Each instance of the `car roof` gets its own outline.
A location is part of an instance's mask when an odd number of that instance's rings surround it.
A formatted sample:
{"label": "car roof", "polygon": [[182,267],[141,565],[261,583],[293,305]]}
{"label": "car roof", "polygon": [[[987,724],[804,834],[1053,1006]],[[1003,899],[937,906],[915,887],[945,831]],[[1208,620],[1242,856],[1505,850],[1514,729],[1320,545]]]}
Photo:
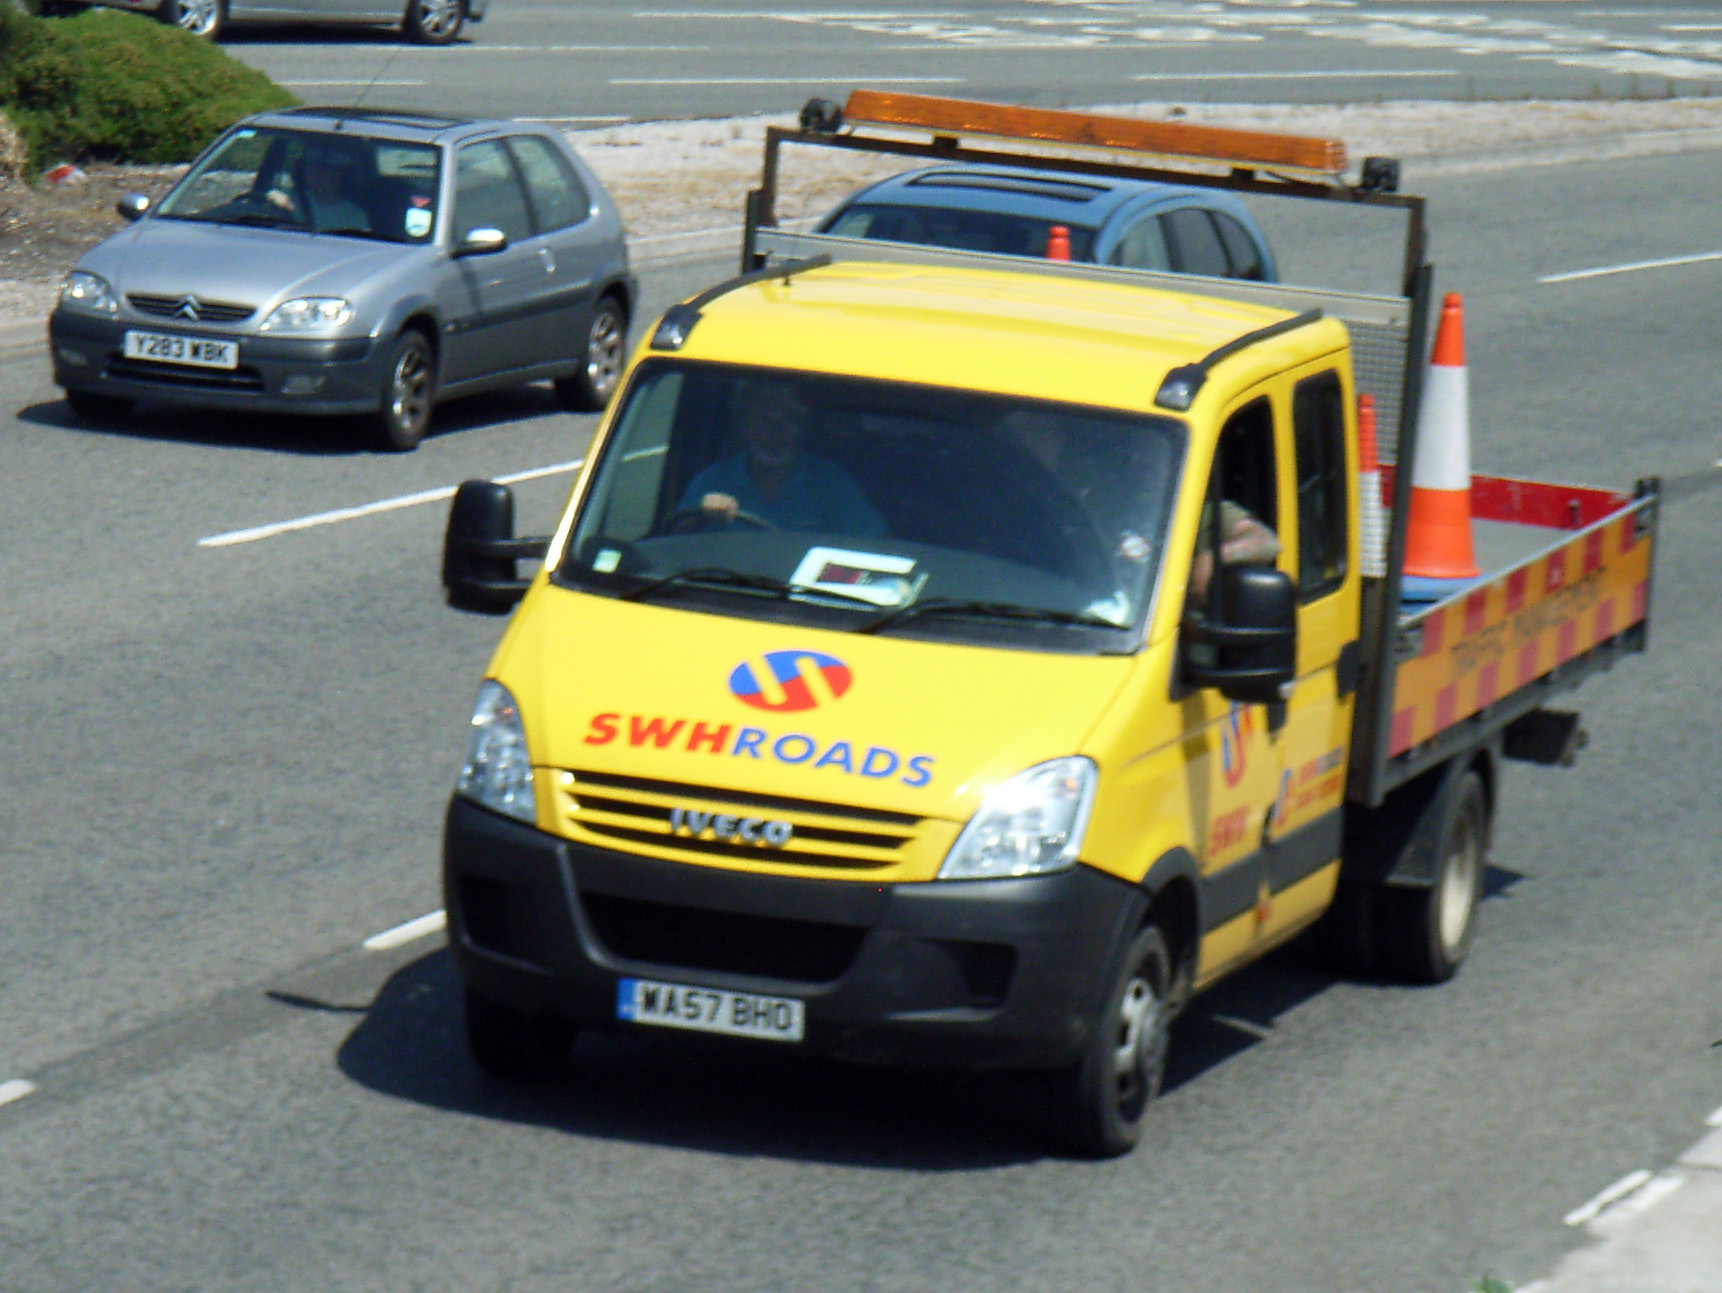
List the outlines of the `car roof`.
{"label": "car roof", "polygon": [[425,111],[351,106],[305,106],[261,113],[248,119],[249,125],[321,130],[406,141],[450,142],[503,129],[537,131],[538,127],[530,123],[439,114]]}
{"label": "car roof", "polygon": [[1099,228],[1122,206],[1141,197],[1198,199],[1205,205],[1217,205],[1214,192],[1204,188],[1144,180],[1015,167],[947,164],[909,171],[880,181],[851,196],[843,206],[870,203],[984,211],[1020,215],[1089,228]]}

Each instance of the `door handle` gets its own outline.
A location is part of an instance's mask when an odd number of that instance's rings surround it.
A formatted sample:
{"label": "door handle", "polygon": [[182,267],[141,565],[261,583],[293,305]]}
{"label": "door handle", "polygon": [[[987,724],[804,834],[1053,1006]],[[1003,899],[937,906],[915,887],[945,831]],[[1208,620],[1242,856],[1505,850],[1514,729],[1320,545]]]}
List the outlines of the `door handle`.
{"label": "door handle", "polygon": [[555,260],[553,252],[549,249],[540,247],[537,252],[546,274],[555,274]]}

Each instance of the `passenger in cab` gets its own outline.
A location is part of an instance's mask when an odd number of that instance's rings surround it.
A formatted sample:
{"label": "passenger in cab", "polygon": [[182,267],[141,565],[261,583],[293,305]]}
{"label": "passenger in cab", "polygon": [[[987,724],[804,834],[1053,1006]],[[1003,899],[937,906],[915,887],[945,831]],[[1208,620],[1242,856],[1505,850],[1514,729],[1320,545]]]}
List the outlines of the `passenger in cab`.
{"label": "passenger in cab", "polygon": [[847,471],[827,458],[801,450],[810,410],[794,383],[751,378],[738,381],[732,398],[731,421],[743,448],[696,473],[684,493],[678,510],[698,510],[713,524],[740,522],[799,532],[818,532],[867,538],[887,535],[888,525]]}

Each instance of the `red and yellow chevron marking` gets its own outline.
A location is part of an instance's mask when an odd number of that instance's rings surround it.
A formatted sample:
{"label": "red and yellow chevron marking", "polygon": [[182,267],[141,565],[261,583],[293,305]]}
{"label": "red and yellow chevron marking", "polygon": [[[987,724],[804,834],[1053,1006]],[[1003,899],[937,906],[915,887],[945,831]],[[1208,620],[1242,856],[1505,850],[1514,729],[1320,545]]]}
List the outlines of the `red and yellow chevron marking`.
{"label": "red and yellow chevron marking", "polygon": [[[1652,542],[1636,533],[1638,511],[1625,496],[1605,495],[1615,506],[1599,507],[1601,492],[1547,486],[1571,503],[1562,519],[1588,525],[1567,542],[1425,613],[1419,655],[1397,666],[1389,750],[1394,756],[1407,750],[1646,618]],[[1525,520],[1547,508],[1516,506],[1510,509],[1480,508],[1484,519]],[[1474,508],[1483,483],[1535,489],[1535,482],[1486,482],[1479,477],[1473,489]]]}

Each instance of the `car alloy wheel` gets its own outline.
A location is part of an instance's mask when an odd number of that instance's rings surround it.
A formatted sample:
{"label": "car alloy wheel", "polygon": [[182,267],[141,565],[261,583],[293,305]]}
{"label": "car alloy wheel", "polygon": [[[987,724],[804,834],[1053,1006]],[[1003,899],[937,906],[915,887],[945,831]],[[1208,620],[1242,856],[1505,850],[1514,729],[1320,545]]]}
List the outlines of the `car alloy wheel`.
{"label": "car alloy wheel", "polygon": [[407,25],[409,35],[418,42],[429,44],[446,44],[452,42],[461,31],[465,18],[465,0],[411,0]]}
{"label": "car alloy wheel", "polygon": [[416,447],[428,429],[433,405],[433,357],[429,344],[420,332],[413,330],[402,334],[396,344],[385,385],[378,421],[382,447],[396,451],[408,451]]}
{"label": "car alloy wheel", "polygon": [[555,381],[556,394],[564,406],[572,411],[595,412],[604,409],[618,386],[626,361],[628,319],[622,306],[614,296],[605,296],[599,302],[587,331],[583,366],[575,375]]}
{"label": "car alloy wheel", "polygon": [[162,16],[182,29],[198,37],[213,38],[218,34],[222,24],[223,12],[222,0],[169,0],[164,6]]}

